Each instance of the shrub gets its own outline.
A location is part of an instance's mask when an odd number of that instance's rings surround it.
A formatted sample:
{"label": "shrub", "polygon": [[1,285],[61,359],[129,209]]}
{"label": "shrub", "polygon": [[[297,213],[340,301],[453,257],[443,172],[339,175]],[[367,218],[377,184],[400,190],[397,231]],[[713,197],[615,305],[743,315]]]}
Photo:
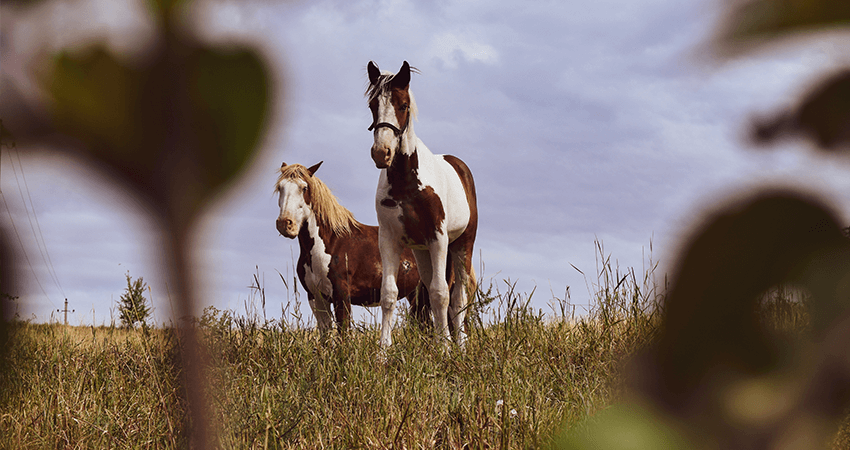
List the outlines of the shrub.
{"label": "shrub", "polygon": [[127,272],[126,276],[127,282],[127,287],[124,294],[120,298],[118,304],[119,316],[122,326],[129,328],[135,327],[137,323],[141,323],[141,327],[146,327],[148,318],[150,317],[151,311],[143,294],[147,286],[142,277],[135,280]]}

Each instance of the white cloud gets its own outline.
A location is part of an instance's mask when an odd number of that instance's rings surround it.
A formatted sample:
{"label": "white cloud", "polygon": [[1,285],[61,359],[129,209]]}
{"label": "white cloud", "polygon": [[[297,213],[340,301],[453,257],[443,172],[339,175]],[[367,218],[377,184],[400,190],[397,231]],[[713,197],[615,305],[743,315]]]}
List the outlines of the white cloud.
{"label": "white cloud", "polygon": [[499,52],[492,46],[482,42],[477,38],[468,33],[450,31],[439,33],[431,38],[428,54],[429,58],[437,59],[443,63],[447,68],[456,68],[461,59],[470,62],[476,62],[491,65],[498,64],[499,60]]}

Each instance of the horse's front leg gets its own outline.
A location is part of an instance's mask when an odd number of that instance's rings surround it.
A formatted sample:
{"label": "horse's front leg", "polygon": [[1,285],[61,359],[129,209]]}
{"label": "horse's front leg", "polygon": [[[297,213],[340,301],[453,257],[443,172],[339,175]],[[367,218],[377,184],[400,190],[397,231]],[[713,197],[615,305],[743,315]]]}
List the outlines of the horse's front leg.
{"label": "horse's front leg", "polygon": [[[434,323],[437,334],[445,339],[447,344],[450,339],[450,335],[448,323],[448,309],[450,301],[448,283],[446,277],[447,253],[448,241],[444,234],[439,234],[437,239],[429,244],[427,252],[427,256],[430,261],[430,269],[431,274],[430,281],[423,281],[428,283],[428,290],[432,312],[434,316]],[[414,253],[417,258],[417,265],[421,259],[424,259],[424,255],[420,250]]]}
{"label": "horse's front leg", "polygon": [[334,313],[336,321],[338,333],[341,335],[345,336],[350,328],[351,308],[350,298],[348,297],[334,301]]}
{"label": "horse's front leg", "polygon": [[384,349],[388,348],[392,343],[392,339],[391,334],[395,307],[398,297],[397,275],[402,249],[400,242],[387,234],[382,226],[379,230],[379,247],[381,256],[382,272],[381,297],[380,303],[382,310],[382,315],[380,345]]}
{"label": "horse's front leg", "polygon": [[312,292],[308,292],[308,301],[310,306],[317,321],[317,326],[323,336],[325,336],[332,327],[332,321],[333,322],[330,309],[330,303],[326,297],[320,292],[313,294]]}

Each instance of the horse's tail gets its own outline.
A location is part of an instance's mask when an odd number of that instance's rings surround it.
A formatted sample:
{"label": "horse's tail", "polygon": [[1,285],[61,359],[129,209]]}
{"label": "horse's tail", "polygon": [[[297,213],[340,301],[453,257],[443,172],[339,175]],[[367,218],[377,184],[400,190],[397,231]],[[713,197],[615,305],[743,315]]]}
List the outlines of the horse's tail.
{"label": "horse's tail", "polygon": [[467,287],[468,299],[474,299],[477,292],[477,276],[473,265],[469,271],[469,278],[467,283]]}
{"label": "horse's tail", "polygon": [[[469,269],[465,288],[467,293],[467,300],[466,305],[463,306],[466,311],[463,325],[464,331],[468,334],[475,322],[480,321],[478,314],[478,305],[476,304],[477,284],[477,276],[473,265],[471,265]],[[452,327],[452,322],[449,322],[450,330]],[[459,286],[451,286],[454,288],[459,288]]]}

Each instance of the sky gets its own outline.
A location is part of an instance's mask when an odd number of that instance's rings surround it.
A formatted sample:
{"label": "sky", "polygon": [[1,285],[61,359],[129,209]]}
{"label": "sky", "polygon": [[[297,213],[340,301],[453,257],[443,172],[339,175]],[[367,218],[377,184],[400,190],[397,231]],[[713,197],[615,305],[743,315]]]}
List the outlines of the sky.
{"label": "sky", "polygon": [[[679,244],[709,211],[742,192],[765,186],[788,186],[823,197],[849,222],[850,186],[847,161],[818,154],[802,142],[785,142],[769,150],[750,148],[743,136],[752,117],[788,106],[823,73],[850,62],[849,46],[839,44],[841,36],[820,36],[724,62],[711,55],[709,42],[722,16],[721,2],[702,0],[525,1],[519,9],[516,2],[471,0],[243,1],[208,0],[194,3],[188,21],[205,41],[256,46],[274,75],[276,99],[258,155],[244,175],[210,207],[195,232],[194,269],[202,275],[201,304],[244,314],[262,312],[256,292],[249,288],[256,274],[264,289],[267,318],[291,317],[296,310],[292,281],[298,246],[275,231],[274,221],[279,212],[273,186],[280,163],[323,164],[317,174],[362,223],[377,224],[373,200],[379,172],[369,157],[371,117],[364,96],[367,63],[373,59],[382,69],[396,71],[405,60],[421,71],[410,82],[420,111],[415,133],[436,154],[453,154],[465,161],[475,175],[480,219],[474,261],[481,282],[499,291],[534,292],[530,305],[552,315],[551,301],[568,297],[578,314],[587,309],[598,269],[597,241],[622,272],[633,266],[639,275],[651,261],[659,263],[658,276],[671,271]],[[7,229],[15,228],[27,255],[18,259],[27,278],[18,294],[18,316],[38,322],[59,320],[65,297],[69,302],[69,324],[98,325],[117,321],[116,302],[126,287],[125,274],[147,281],[157,324],[172,320],[167,279],[157,259],[161,245],[143,206],[92,170],[65,155],[19,146],[16,150],[1,149],[0,187],[7,202],[0,220]],[[33,90],[27,66],[40,52],[105,39],[116,52],[133,55],[152,29],[139,1],[93,0],[72,3],[49,2],[34,12],[0,8],[3,83]],[[379,319],[379,309],[355,309],[367,323]],[[302,320],[314,322],[302,296]]]}

